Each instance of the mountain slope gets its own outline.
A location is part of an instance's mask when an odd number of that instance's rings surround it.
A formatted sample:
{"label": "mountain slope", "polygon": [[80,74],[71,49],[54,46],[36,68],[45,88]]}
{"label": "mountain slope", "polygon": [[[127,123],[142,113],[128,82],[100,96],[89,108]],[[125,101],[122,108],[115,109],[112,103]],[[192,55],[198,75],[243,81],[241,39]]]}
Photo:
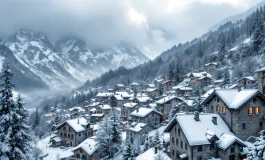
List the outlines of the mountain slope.
{"label": "mountain slope", "polygon": [[[8,47],[11,56],[9,57],[10,61],[15,61],[20,67],[21,72],[29,72],[31,73],[23,76],[26,77],[36,79],[43,85],[33,87],[41,89],[44,88],[42,87],[57,90],[73,88],[79,86],[88,79],[92,79],[107,71],[108,68],[115,69],[122,65],[126,67],[133,67],[144,62],[144,61],[148,60],[143,54],[134,48],[126,48],[127,46],[123,45],[105,49],[98,49],[97,51],[89,50],[85,42],[77,39],[62,39],[55,47],[43,33],[34,32],[28,29],[21,29],[13,35],[9,37],[5,37],[2,46]],[[18,85],[18,89],[25,90],[32,87],[31,83],[24,85]],[[17,79],[21,80],[21,75],[17,75]]]}

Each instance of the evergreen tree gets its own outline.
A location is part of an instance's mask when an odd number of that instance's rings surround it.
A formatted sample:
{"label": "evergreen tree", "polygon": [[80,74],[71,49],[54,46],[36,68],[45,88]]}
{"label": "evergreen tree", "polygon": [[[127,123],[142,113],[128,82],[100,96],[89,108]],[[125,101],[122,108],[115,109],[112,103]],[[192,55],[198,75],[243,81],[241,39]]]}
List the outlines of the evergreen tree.
{"label": "evergreen tree", "polygon": [[11,81],[14,75],[10,71],[8,63],[3,67],[3,74],[1,78],[4,82],[1,86],[2,87],[1,91],[0,108],[0,159],[6,160],[11,159],[17,159],[26,160],[29,158],[28,153],[30,150],[29,136],[24,132],[28,129],[27,122],[27,116],[26,112],[23,107],[21,100],[21,98],[18,99],[18,103],[13,102],[13,98],[12,89],[14,86]]}
{"label": "evergreen tree", "polygon": [[175,77],[175,82],[178,83],[180,82],[180,64],[176,64],[175,74],[174,79]]}
{"label": "evergreen tree", "polygon": [[219,37],[219,46],[218,55],[218,59],[221,64],[224,64],[225,58],[225,56],[227,52],[227,48],[226,43],[225,36],[222,32]]}
{"label": "evergreen tree", "polygon": [[40,125],[40,118],[38,110],[38,108],[36,108],[34,120],[32,128],[34,129]]}
{"label": "evergreen tree", "polygon": [[169,120],[170,120],[178,113],[180,109],[180,105],[184,104],[183,103],[177,104],[176,103],[174,100],[169,114]]}
{"label": "evergreen tree", "polygon": [[174,65],[171,63],[169,66],[168,74],[167,78],[170,80],[173,80],[174,78]]}
{"label": "evergreen tree", "polygon": [[134,145],[130,142],[132,141],[127,140],[125,145],[125,149],[123,155],[123,160],[133,160],[135,158],[134,147]]}
{"label": "evergreen tree", "polygon": [[255,16],[256,17],[254,23],[253,27],[254,29],[253,36],[252,34],[253,44],[253,49],[257,54],[261,48],[261,46],[264,40],[264,18],[263,11],[258,9],[257,10]]}
{"label": "evergreen tree", "polygon": [[258,160],[263,159],[265,150],[265,130],[262,130],[260,133],[260,135],[256,142],[255,141],[254,146],[249,148],[249,152],[247,156],[248,158],[246,159],[251,160]]}
{"label": "evergreen tree", "polygon": [[230,84],[230,76],[229,69],[226,69],[223,76],[224,78],[223,85],[227,85]]}

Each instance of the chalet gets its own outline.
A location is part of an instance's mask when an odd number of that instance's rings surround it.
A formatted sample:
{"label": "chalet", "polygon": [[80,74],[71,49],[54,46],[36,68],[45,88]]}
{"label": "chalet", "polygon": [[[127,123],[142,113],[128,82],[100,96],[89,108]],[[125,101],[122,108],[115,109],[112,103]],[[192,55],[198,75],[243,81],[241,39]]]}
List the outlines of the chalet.
{"label": "chalet", "polygon": [[247,139],[251,135],[257,136],[260,130],[264,129],[265,103],[264,105],[265,96],[259,91],[255,89],[243,89],[245,90],[237,89],[217,89],[212,92],[201,104],[205,106],[206,113],[217,113],[223,118],[230,128],[233,133],[238,137],[243,140]]}
{"label": "chalet", "polygon": [[50,140],[50,141],[52,145],[50,146],[54,147],[58,147],[62,145],[62,139],[60,137],[56,136],[54,138],[53,136]]}
{"label": "chalet", "polygon": [[112,107],[116,107],[120,106],[125,103],[123,97],[120,95],[114,95],[110,96],[108,100],[108,104]]}
{"label": "chalet", "polygon": [[92,136],[92,128],[89,122],[84,118],[76,118],[78,119],[74,119],[68,120],[58,126],[57,128],[58,138],[59,136],[62,140],[63,145],[77,146],[79,144],[84,140],[87,138]]}
{"label": "chalet", "polygon": [[155,79],[154,83],[154,87],[159,89],[159,91],[162,87],[162,83],[166,80],[162,78],[159,79]]}
{"label": "chalet", "polygon": [[140,85],[138,83],[134,82],[132,82],[129,86],[131,87],[129,88],[135,92],[136,90],[136,92],[140,90]]}
{"label": "chalet", "polygon": [[265,67],[263,68],[261,68],[255,71],[255,73],[259,74],[258,75],[258,89],[259,89],[261,93],[265,94]]}
{"label": "chalet", "polygon": [[163,92],[170,91],[172,88],[173,87],[175,86],[175,82],[171,80],[167,80],[163,82],[162,81],[161,90]]}
{"label": "chalet", "polygon": [[150,83],[146,85],[145,88],[145,89],[150,88],[156,88],[154,83]]}
{"label": "chalet", "polygon": [[99,104],[96,108],[96,114],[107,114],[111,111],[111,107],[107,104]]}
{"label": "chalet", "polygon": [[170,111],[172,107],[172,105],[177,104],[183,102],[183,100],[179,98],[178,98],[175,96],[169,96],[165,97],[155,102],[157,105],[158,112],[159,110],[162,114],[163,112],[163,119],[166,120],[168,118]]}
{"label": "chalet", "polygon": [[153,128],[149,126],[146,123],[134,122],[130,124],[129,125],[126,131],[126,139],[131,141],[135,146],[140,147],[140,145],[144,145],[144,144],[146,137],[147,133],[153,129]]}
{"label": "chalet", "polygon": [[90,122],[93,123],[100,122],[104,116],[104,114],[93,114],[91,115],[90,116]]}
{"label": "chalet", "polygon": [[114,90],[117,91],[124,91],[125,90],[125,86],[122,84],[117,84],[114,86]]}
{"label": "chalet", "polygon": [[79,112],[85,112],[85,110],[84,109],[80,107],[75,106],[71,108],[69,108],[69,110],[71,114]]}
{"label": "chalet", "polygon": [[137,103],[129,102],[130,103],[126,103],[121,106],[121,118],[124,122],[125,121],[129,118],[131,113],[136,110]]}
{"label": "chalet", "polygon": [[191,73],[189,76],[190,81],[192,85],[192,86],[196,86],[196,85],[203,88],[204,87],[205,87],[211,84],[212,78],[212,77],[209,73],[205,72],[201,72],[197,73]]}
{"label": "chalet", "polygon": [[162,113],[150,108],[142,108],[144,107],[139,108],[137,107],[135,111],[134,111],[129,115],[131,115],[131,119],[132,121],[137,122],[145,123],[150,126],[154,128],[155,128],[159,127],[162,120],[163,115],[162,114]]}
{"label": "chalet", "polygon": [[211,157],[223,159],[223,160],[228,159],[230,160],[243,159],[245,155],[241,155],[244,146],[245,148],[246,146],[242,140],[237,137],[231,132],[229,127],[219,114],[199,114],[199,112],[195,112],[195,114],[180,114],[173,118],[167,126],[165,132],[170,132],[170,155],[173,160],[186,159],[186,160],[190,159],[203,160],[211,159]]}
{"label": "chalet", "polygon": [[142,91],[142,92],[147,94],[148,97],[156,97],[160,96],[160,93],[158,89],[156,88],[148,88]]}
{"label": "chalet", "polygon": [[223,85],[223,80],[221,79],[217,79],[219,80],[214,80],[213,83],[214,86],[217,87],[221,87],[222,83]]}
{"label": "chalet", "polygon": [[252,88],[253,89],[257,86],[255,86],[257,82],[256,78],[252,76],[247,76],[249,77],[244,77],[238,80],[238,83],[246,89],[251,89]]}
{"label": "chalet", "polygon": [[141,106],[146,106],[153,100],[149,97],[145,96],[140,96],[142,97],[135,97],[132,101],[132,102],[137,103],[138,106],[143,107]]}
{"label": "chalet", "polygon": [[217,67],[217,62],[211,62],[213,63],[208,63],[204,65],[204,71],[209,73],[213,73],[213,70],[214,72]]}
{"label": "chalet", "polygon": [[182,86],[176,86],[171,89],[175,90],[175,95],[178,97],[184,97],[184,95],[188,95],[191,96],[193,91],[194,90],[190,87]]}
{"label": "chalet", "polygon": [[110,92],[105,92],[107,93],[98,93],[96,96],[96,100],[100,102],[108,101],[106,100],[112,95],[114,94]]}
{"label": "chalet", "polygon": [[95,108],[100,104],[102,103],[98,102],[90,102],[88,105],[84,106],[84,109],[87,111],[85,112],[89,112],[91,109]]}
{"label": "chalet", "polygon": [[98,145],[94,139],[96,137],[90,137],[83,141],[83,142],[73,149],[74,155],[73,157],[76,159],[89,160],[91,160],[100,159],[100,155],[98,149]]}

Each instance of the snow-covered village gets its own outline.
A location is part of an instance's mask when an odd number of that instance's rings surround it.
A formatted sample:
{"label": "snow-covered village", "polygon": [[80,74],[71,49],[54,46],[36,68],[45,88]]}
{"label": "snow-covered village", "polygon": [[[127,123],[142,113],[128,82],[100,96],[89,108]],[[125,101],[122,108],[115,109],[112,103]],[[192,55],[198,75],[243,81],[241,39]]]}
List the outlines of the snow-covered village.
{"label": "snow-covered village", "polygon": [[111,1],[103,0],[1,0],[0,5],[0,17],[1,21],[0,34],[0,160],[265,160],[265,0],[259,0],[151,0],[115,0]]}

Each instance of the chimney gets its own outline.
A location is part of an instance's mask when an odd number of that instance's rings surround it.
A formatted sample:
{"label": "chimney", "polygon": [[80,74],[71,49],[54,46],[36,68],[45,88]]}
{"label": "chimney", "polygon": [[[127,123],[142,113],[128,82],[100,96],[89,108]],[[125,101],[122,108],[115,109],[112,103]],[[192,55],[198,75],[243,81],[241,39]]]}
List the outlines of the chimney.
{"label": "chimney", "polygon": [[79,118],[78,120],[78,125],[79,123]]}
{"label": "chimney", "polygon": [[217,125],[217,117],[213,116],[212,119],[213,124],[214,122],[214,125]]}
{"label": "chimney", "polygon": [[194,112],[194,117],[195,121],[199,121],[200,120],[199,117],[199,112],[197,111]]}

